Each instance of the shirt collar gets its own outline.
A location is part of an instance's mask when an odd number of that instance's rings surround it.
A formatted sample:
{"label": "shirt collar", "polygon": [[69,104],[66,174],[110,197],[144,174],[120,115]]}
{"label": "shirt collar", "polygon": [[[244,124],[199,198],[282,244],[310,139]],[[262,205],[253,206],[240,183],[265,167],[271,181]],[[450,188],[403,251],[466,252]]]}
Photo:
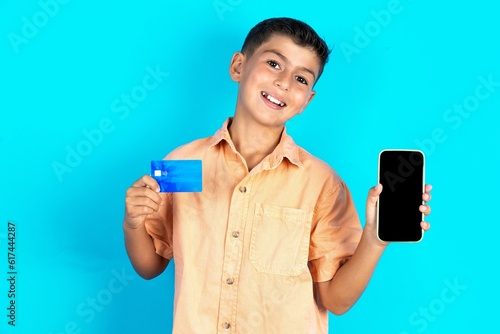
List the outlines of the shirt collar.
{"label": "shirt collar", "polygon": [[[272,153],[267,156],[259,165],[261,169],[275,169],[283,160],[283,158],[287,158],[291,163],[301,168],[303,167],[302,161],[300,160],[299,153],[299,148],[291,137],[286,132],[286,126],[282,133],[281,138],[279,143]],[[230,137],[228,127],[233,118],[228,118],[223,124],[221,128],[214,134],[212,138],[213,140],[210,148],[218,145],[222,140],[226,141],[233,151],[237,153],[237,151]]]}

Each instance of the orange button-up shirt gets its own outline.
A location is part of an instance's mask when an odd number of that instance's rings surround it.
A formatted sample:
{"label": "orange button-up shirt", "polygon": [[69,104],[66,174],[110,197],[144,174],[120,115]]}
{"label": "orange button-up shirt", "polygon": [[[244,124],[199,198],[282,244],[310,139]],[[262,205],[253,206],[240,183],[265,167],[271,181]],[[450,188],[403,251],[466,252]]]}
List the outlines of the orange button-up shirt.
{"label": "orange button-up shirt", "polygon": [[249,172],[243,157],[237,152],[228,132],[229,118],[213,137],[197,140],[174,150],[165,159],[201,159],[203,163],[203,191],[198,193],[162,193],[163,200],[159,211],[146,219],[146,229],[153,239],[157,254],[175,261],[175,288],[173,333],[315,333],[328,333],[328,315],[315,290],[315,282],[329,281],[339,268],[353,253],[359,241],[362,229],[348,188],[331,167],[295,144],[291,137],[283,131],[280,142],[274,151]]}

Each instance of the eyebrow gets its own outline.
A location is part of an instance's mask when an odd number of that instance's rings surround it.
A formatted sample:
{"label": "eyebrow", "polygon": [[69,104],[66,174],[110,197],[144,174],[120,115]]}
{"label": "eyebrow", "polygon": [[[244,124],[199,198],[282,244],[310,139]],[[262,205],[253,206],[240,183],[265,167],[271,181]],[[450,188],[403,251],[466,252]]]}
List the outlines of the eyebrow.
{"label": "eyebrow", "polygon": [[[270,50],[265,50],[264,53],[268,52],[276,54],[278,56],[284,60],[284,61],[289,63],[289,59],[281,53],[278,51],[274,49],[268,49]],[[298,66],[298,68],[305,71],[309,73],[313,76],[314,81],[316,81],[316,76],[314,72],[306,67],[302,66]]]}

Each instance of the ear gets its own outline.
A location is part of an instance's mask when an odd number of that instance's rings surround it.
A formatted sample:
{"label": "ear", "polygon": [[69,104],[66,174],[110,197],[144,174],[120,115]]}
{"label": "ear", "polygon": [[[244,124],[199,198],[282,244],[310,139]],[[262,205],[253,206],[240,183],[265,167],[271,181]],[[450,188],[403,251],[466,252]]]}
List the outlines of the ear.
{"label": "ear", "polygon": [[311,90],[311,91],[308,98],[301,109],[298,113],[299,114],[300,114],[305,110],[308,105],[312,100],[314,97],[316,93],[314,90]]}
{"label": "ear", "polygon": [[240,52],[236,52],[233,56],[230,63],[229,72],[231,77],[233,81],[238,82],[240,82],[241,78],[241,74],[243,67],[243,65],[245,60],[245,56],[244,54]]}

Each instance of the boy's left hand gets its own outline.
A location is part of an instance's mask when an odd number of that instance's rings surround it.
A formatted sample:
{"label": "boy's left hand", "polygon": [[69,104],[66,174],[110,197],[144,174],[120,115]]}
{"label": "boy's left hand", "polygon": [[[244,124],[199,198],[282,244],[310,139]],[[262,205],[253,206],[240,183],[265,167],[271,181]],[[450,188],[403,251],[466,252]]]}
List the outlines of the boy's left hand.
{"label": "boy's left hand", "polygon": [[[383,246],[387,246],[389,242],[383,242],[378,239],[377,234],[376,222],[377,210],[377,204],[378,198],[382,190],[382,185],[378,184],[377,186],[370,188],[367,200],[366,209],[366,224],[364,229],[364,233],[368,233],[372,240],[376,242],[379,245]],[[430,193],[432,189],[432,185],[425,185],[425,191],[422,196],[422,200],[426,203],[419,207],[420,212],[424,213],[425,217],[429,215],[431,211],[431,208],[428,204],[432,197]],[[430,222],[422,221],[420,225],[424,231],[428,231],[430,228]]]}

